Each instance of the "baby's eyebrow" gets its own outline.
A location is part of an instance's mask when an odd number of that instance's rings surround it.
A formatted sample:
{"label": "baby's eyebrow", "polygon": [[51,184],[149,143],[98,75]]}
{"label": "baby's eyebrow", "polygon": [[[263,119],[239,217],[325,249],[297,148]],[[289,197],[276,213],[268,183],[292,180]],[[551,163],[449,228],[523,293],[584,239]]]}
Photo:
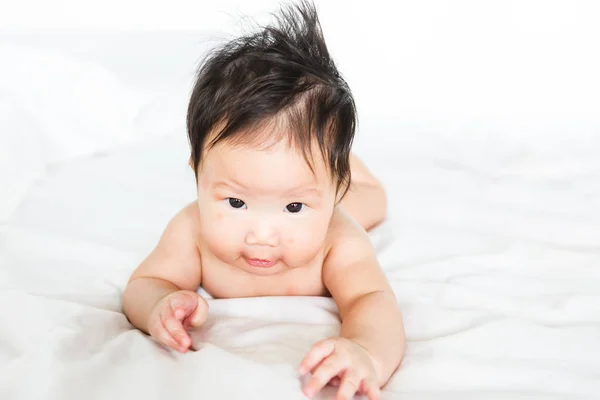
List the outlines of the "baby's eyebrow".
{"label": "baby's eyebrow", "polygon": [[[285,197],[291,196],[304,197],[313,195],[314,196],[321,196],[322,192],[321,190],[314,186],[299,186],[291,189],[284,193]],[[252,191],[251,189],[246,187],[240,183],[234,181],[228,180],[226,181],[217,181],[213,182],[212,187],[215,189],[222,188],[234,189],[241,193],[245,192],[247,193]]]}
{"label": "baby's eyebrow", "polygon": [[298,188],[294,188],[286,193],[286,195],[301,196],[306,196],[313,195],[320,196],[321,192],[318,188],[314,187],[296,187]]}
{"label": "baby's eyebrow", "polygon": [[240,191],[245,191],[248,189],[247,188],[240,184],[236,182],[232,181],[215,181],[217,182],[213,182],[212,187],[215,188],[220,188],[222,187],[234,189]]}

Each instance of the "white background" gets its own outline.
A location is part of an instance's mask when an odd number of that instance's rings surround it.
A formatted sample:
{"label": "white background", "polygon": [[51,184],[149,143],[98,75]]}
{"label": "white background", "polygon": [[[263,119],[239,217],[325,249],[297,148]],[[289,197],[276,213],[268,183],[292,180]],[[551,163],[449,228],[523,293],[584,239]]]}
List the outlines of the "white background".
{"label": "white background", "polygon": [[[457,123],[491,121],[490,127],[498,126],[502,129],[542,127],[550,131],[557,125],[579,131],[599,129],[600,91],[600,23],[600,3],[595,1],[541,1],[519,0],[487,1],[321,1],[317,3],[329,46],[355,93],[361,112],[366,115],[395,115],[404,120],[437,125],[442,123],[450,129]],[[229,34],[244,26],[239,20],[243,15],[263,21],[277,6],[277,1],[168,1],[1,1],[0,27],[11,28],[91,29],[198,30]]]}
{"label": "white background", "polygon": [[[357,150],[386,187],[390,201],[390,222],[373,235],[379,257],[403,309],[407,336],[407,353],[401,369],[385,388],[385,400],[574,399],[596,399],[600,390],[600,201],[599,2],[557,1],[318,2],[328,46],[356,96],[360,120]],[[0,4],[0,59],[0,390],[1,399],[162,398],[252,398],[261,384],[262,399],[302,399],[294,368],[311,343],[339,329],[330,298],[211,299],[210,324],[194,338],[205,350],[181,357],[164,352],[128,323],[121,311],[121,295],[132,269],[150,252],[171,216],[196,194],[185,132],[185,112],[193,69],[209,39],[231,36],[250,23],[239,20],[241,15],[262,19],[275,9],[276,2],[112,2],[11,1]],[[186,31],[165,33],[162,28]]]}

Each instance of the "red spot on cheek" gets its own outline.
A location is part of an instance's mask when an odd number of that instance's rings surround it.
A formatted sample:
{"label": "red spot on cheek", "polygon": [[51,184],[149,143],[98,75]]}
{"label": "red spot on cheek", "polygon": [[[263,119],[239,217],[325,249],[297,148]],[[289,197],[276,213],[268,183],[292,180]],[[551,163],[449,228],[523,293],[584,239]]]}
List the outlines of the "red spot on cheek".
{"label": "red spot on cheek", "polygon": [[216,217],[219,221],[223,219],[223,216],[221,212],[218,212]]}
{"label": "red spot on cheek", "polygon": [[294,296],[296,295],[296,291],[294,287],[292,286],[290,286],[285,289],[285,295],[288,296]]}

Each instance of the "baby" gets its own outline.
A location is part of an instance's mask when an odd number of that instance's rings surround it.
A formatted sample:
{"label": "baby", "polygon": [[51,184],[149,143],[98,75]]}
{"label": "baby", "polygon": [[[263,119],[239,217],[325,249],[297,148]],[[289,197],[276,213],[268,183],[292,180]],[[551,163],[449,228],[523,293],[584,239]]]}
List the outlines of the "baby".
{"label": "baby", "polygon": [[367,231],[382,221],[386,212],[385,194],[380,184],[350,151],[357,122],[352,94],[329,55],[314,6],[303,2],[300,6],[283,8],[277,22],[254,34],[233,40],[212,53],[200,68],[189,104],[187,126],[191,149],[190,165],[196,176],[197,200],[185,207],[170,221],[156,247],[132,274],[123,296],[124,312],[134,326],[176,351],[185,352],[190,348],[191,340],[187,330],[203,325],[208,313],[208,304],[196,291],[201,286],[215,298],[262,296],[331,296],[337,304],[341,320],[341,333],[314,344],[298,367],[299,374],[312,373],[302,391],[310,398],[329,383],[338,386],[338,399],[350,399],[356,392],[375,399],[400,363],[404,353],[404,328],[397,300],[379,265]]}

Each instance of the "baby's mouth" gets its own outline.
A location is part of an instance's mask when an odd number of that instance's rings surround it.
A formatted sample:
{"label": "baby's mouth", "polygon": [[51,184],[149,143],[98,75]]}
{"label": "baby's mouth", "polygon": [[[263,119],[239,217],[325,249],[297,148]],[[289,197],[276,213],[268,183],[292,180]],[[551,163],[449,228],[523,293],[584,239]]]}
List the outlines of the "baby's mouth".
{"label": "baby's mouth", "polygon": [[244,257],[245,261],[250,265],[254,267],[264,268],[268,268],[274,266],[276,263],[276,261],[269,260],[263,259],[252,258]]}

